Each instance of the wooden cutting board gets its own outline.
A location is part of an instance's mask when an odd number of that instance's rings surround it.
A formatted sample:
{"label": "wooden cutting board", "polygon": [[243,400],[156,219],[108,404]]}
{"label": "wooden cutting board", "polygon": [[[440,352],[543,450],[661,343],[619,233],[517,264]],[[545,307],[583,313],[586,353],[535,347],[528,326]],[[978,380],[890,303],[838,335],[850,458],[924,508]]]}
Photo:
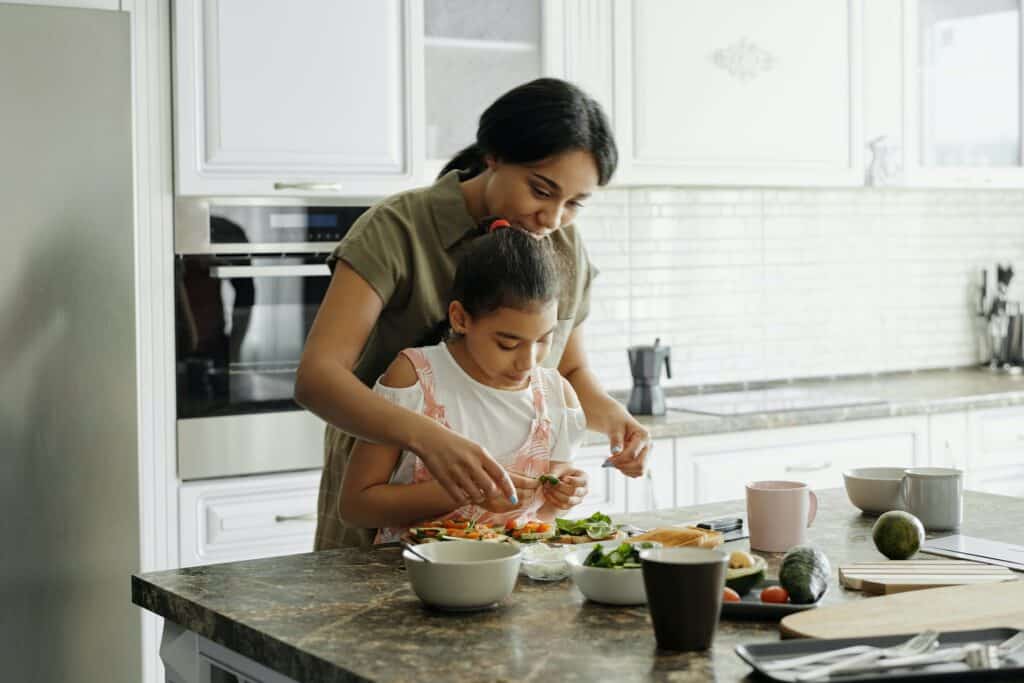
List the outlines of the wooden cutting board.
{"label": "wooden cutting board", "polygon": [[783,637],[841,638],[880,635],[917,633],[929,629],[944,631],[1006,627],[1024,629],[1024,579],[995,584],[972,584],[907,592],[855,600],[851,602],[802,611],[784,617],[779,624]]}
{"label": "wooden cutting board", "polygon": [[839,566],[839,578],[841,585],[870,594],[889,594],[945,586],[1014,580],[1017,575],[1007,568],[967,561],[945,560],[913,560],[895,561],[860,562]]}

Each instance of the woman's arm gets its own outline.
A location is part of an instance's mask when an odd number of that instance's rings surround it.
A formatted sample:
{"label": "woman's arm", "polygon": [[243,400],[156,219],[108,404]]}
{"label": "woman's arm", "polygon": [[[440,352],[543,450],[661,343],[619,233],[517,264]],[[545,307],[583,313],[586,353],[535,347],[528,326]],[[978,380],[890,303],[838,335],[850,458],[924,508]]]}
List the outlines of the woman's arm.
{"label": "woman's arm", "polygon": [[[459,507],[459,503],[446,493],[436,480],[415,484],[392,484],[388,483],[401,454],[401,449],[390,445],[369,443],[360,439],[353,447],[342,485],[340,516],[345,523],[354,527],[373,528],[404,526],[426,518],[442,516]],[[379,381],[386,387],[407,388],[416,385],[417,376],[410,362],[403,356],[398,356]]]}
{"label": "woman's arm", "polygon": [[620,403],[611,398],[601,386],[599,381],[587,364],[584,348],[582,325],[578,325],[571,333],[558,368],[560,373],[572,384],[586,415],[588,429],[608,435],[612,456],[609,462],[629,477],[640,477],[643,473],[644,461],[650,449],[650,433],[632,417]]}
{"label": "woman's arm", "polygon": [[344,262],[338,262],[329,287],[309,333],[296,378],[295,401],[331,424],[366,441],[415,452],[453,499],[481,501],[498,487],[509,497],[515,496],[514,488],[502,467],[480,446],[439,425],[430,418],[396,406],[371,391],[353,374],[352,370],[383,308],[383,302],[370,284]]}

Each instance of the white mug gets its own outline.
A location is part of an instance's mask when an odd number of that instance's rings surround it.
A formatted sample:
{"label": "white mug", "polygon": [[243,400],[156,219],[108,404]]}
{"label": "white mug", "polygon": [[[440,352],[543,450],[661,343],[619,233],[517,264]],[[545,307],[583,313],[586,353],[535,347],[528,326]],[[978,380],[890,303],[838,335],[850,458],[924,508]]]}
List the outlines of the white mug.
{"label": "white mug", "polygon": [[749,530],[750,545],[752,549],[770,552],[784,552],[793,547],[807,542],[807,531],[816,516],[818,504],[816,495],[805,483],[792,481],[757,481],[746,484],[747,519]]}
{"label": "white mug", "polygon": [[905,509],[921,521],[926,530],[952,530],[960,527],[962,519],[963,470],[951,468],[910,468],[905,471],[900,484],[900,495]]}

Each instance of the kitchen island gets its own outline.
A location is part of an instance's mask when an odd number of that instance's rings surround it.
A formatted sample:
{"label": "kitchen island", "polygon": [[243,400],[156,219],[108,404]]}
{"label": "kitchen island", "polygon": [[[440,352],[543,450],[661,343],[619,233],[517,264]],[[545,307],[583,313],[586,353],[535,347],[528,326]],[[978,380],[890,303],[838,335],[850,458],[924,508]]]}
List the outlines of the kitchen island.
{"label": "kitchen island", "polygon": [[[587,602],[569,580],[546,584],[521,577],[514,593],[496,610],[465,614],[443,613],[425,609],[410,589],[397,547],[369,552],[347,549],[150,573],[132,577],[132,602],[166,619],[162,653],[170,682],[249,681],[276,683],[292,681],[595,681],[600,680],[729,681],[745,679],[752,670],[732,652],[736,644],[778,641],[777,622],[721,621],[712,649],[694,654],[657,651],[646,607],[609,607]],[[883,559],[871,543],[870,532],[874,519],[862,515],[849,503],[842,489],[819,491],[819,512],[809,537],[832,561],[832,577],[823,605],[865,599],[860,593],[839,588],[835,571],[842,562]],[[1019,544],[1024,521],[1024,499],[966,492],[963,534]],[[646,528],[706,519],[743,511],[742,500],[628,516],[621,519]],[[763,554],[769,561],[769,575],[776,574],[781,555]],[[724,550],[747,549],[746,539],[723,545]]]}

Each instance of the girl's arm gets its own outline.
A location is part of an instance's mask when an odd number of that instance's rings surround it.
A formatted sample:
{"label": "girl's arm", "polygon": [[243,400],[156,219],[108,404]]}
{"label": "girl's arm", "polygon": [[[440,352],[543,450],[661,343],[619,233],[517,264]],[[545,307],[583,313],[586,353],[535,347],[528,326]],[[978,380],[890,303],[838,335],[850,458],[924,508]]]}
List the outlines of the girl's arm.
{"label": "girl's arm", "polygon": [[[346,525],[363,528],[400,527],[428,518],[441,516],[459,507],[458,502],[448,495],[436,480],[415,484],[392,484],[388,483],[401,454],[401,448],[392,445],[371,443],[360,439],[353,447],[342,485],[341,516]],[[398,356],[380,380],[385,387],[407,388],[415,385],[418,378],[410,362],[403,356]],[[374,392],[374,396],[388,405],[393,405]]]}
{"label": "girl's arm", "polygon": [[343,261],[336,265],[326,296],[320,307],[307,339],[296,378],[295,401],[332,425],[363,439],[416,453],[452,498],[481,500],[494,491],[496,482],[507,496],[514,496],[514,489],[503,468],[479,445],[441,426],[426,416],[395,406],[366,387],[352,371],[383,308],[383,301],[368,282]]}

